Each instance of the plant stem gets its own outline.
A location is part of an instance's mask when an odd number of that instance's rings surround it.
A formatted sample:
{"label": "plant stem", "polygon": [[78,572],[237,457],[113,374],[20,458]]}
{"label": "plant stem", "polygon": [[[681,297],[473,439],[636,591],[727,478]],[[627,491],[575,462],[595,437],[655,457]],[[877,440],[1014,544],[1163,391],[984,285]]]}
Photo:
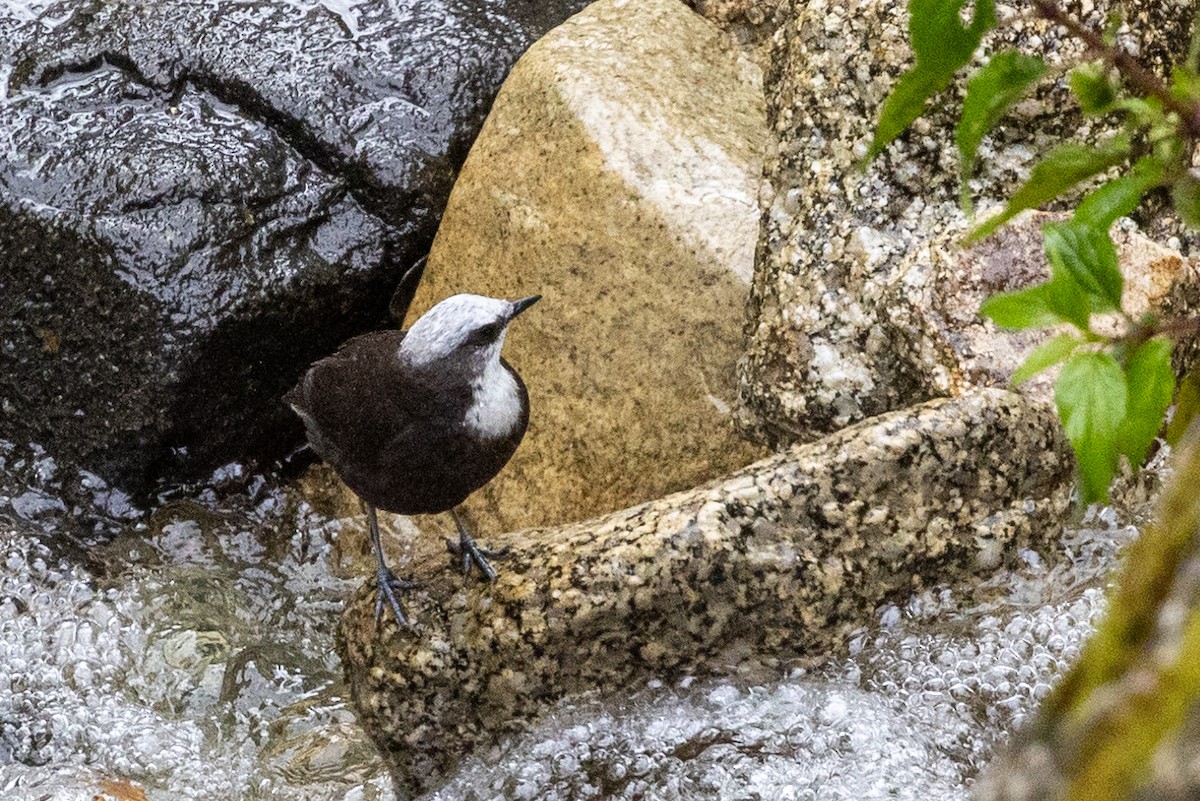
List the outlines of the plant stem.
{"label": "plant stem", "polygon": [[1165,336],[1176,342],[1200,333],[1200,317],[1167,320],[1149,325],[1136,324],[1124,335],[1108,341],[1115,345],[1122,345],[1131,353],[1153,338],[1159,336]]}
{"label": "plant stem", "polygon": [[1176,340],[1200,333],[1200,317],[1195,318],[1185,318],[1161,322],[1146,329],[1145,339],[1163,335]]}
{"label": "plant stem", "polygon": [[1031,0],[1040,15],[1050,21],[1062,26],[1086,44],[1088,48],[1112,65],[1141,94],[1158,98],[1166,108],[1178,113],[1184,135],[1193,141],[1200,138],[1200,104],[1184,102],[1172,94],[1159,78],[1143,66],[1132,55],[1105,42],[1100,34],[1071,17],[1052,0]]}

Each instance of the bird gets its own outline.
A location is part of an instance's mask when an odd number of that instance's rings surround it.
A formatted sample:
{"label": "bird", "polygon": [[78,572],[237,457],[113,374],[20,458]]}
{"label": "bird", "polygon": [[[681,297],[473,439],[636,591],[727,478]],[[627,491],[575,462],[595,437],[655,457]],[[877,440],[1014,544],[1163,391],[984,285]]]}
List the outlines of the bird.
{"label": "bird", "polygon": [[529,422],[529,396],[523,380],[500,354],[507,328],[514,319],[540,299],[538,294],[512,301],[473,294],[457,294],[439,301],[406,330],[378,330],[348,339],[335,353],[312,364],[283,400],[302,420],[310,446],[365,504],[377,566],[376,622],[381,619],[385,599],[400,626],[409,625],[398,596],[416,585],[394,574],[382,552],[376,509],[406,515],[451,512],[460,538],[447,544],[461,556],[464,575],[475,566],[487,581],[495,581],[497,573],[488,560],[505,554],[478,547],[456,507],[498,473],[512,457],[523,438]]}

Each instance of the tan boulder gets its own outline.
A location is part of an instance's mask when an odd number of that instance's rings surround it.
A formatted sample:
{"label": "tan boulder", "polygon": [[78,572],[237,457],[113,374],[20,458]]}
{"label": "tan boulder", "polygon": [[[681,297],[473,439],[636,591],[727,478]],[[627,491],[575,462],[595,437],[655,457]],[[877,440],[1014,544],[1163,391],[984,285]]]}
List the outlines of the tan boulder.
{"label": "tan boulder", "polygon": [[692,486],[758,459],[764,452],[744,443],[734,429],[730,410],[736,399],[736,363],[744,342],[744,315],[759,228],[758,191],[767,133],[759,72],[717,28],[674,0],[600,0],[539,41],[522,57],[506,81],[453,189],[409,322],[444,296],[464,291],[512,298],[541,292],[544,300],[512,326],[504,353],[525,379],[531,396],[531,421],[526,440],[503,473],[467,503],[483,532],[582,519]]}

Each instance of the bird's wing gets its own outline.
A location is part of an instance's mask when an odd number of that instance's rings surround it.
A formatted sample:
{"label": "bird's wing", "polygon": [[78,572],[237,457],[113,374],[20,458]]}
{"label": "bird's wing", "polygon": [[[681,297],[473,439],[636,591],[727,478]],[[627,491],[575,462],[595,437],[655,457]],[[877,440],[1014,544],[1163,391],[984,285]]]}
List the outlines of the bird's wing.
{"label": "bird's wing", "polygon": [[335,466],[344,459],[363,459],[393,437],[412,414],[398,380],[398,367],[395,356],[405,333],[395,330],[387,330],[360,335],[345,342],[336,353],[313,364],[293,389],[282,398],[304,421],[310,442],[318,453]]}

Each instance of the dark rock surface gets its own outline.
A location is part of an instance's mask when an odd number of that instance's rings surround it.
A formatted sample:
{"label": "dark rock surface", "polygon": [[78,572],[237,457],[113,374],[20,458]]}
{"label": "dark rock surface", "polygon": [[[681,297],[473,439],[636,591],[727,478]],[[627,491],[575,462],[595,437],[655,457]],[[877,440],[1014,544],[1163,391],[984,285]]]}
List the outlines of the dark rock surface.
{"label": "dark rock surface", "polygon": [[277,398],[306,364],[384,318],[391,290],[403,272],[428,246],[456,172],[503,77],[519,54],[542,33],[585,4],[580,0],[550,2],[425,2],[399,7],[381,0],[346,7],[273,3],[93,2],[5,8],[0,18],[0,341],[0,434],[14,441],[39,441],[51,452],[133,490],[145,490],[155,480],[201,474],[230,460],[279,455],[299,434]]}

